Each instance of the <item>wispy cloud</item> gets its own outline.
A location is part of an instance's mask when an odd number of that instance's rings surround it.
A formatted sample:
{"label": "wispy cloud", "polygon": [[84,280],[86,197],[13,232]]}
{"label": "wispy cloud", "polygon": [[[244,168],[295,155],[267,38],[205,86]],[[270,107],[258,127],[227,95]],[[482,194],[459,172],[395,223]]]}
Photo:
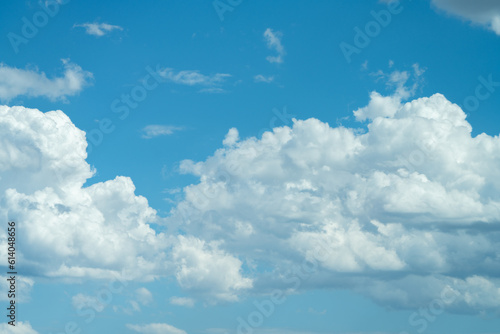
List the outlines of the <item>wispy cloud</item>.
{"label": "wispy cloud", "polygon": [[[395,94],[402,99],[407,99],[415,94],[418,88],[422,85],[423,81],[423,77],[422,76],[425,71],[425,68],[420,68],[419,63],[412,64],[413,73],[408,71],[403,71],[395,70],[389,73],[386,73],[381,70],[370,74],[376,77],[376,81],[380,80],[385,81],[386,85],[390,88],[396,88]],[[390,60],[389,64],[389,68],[392,68],[394,66],[394,62]],[[413,79],[413,83],[408,86],[408,82]]]}
{"label": "wispy cloud", "polygon": [[138,289],[135,292],[137,301],[141,303],[142,305],[146,305],[150,304],[153,300],[153,296],[151,292],[147,289],[143,287]]}
{"label": "wispy cloud", "polygon": [[79,310],[84,309],[82,308],[90,307],[94,308],[97,312],[101,312],[105,308],[105,304],[98,299],[98,298],[94,296],[90,296],[85,294],[80,293],[72,297],[72,305],[74,309]]}
{"label": "wispy cloud", "polygon": [[206,75],[201,73],[197,70],[188,70],[176,71],[171,68],[166,68],[159,71],[159,75],[167,81],[177,84],[181,85],[194,86],[204,86],[197,92],[206,93],[224,93],[227,91],[220,87],[224,82],[228,78],[232,75],[225,73],[218,73],[211,75]]}
{"label": "wispy cloud", "polygon": [[274,81],[274,76],[267,76],[267,77],[263,75],[259,74],[255,76],[254,77],[254,81],[259,83],[262,82],[266,83],[270,83]]}
{"label": "wispy cloud", "polygon": [[[286,328],[250,328],[252,334],[258,334],[329,334],[332,332],[316,331],[308,331],[294,330]],[[206,330],[206,333],[213,334],[226,334],[233,333],[234,330],[227,328],[210,328]],[[344,334],[385,334],[387,333],[364,332],[366,333],[357,332],[359,333],[341,333]],[[239,332],[243,332],[242,330]]]}
{"label": "wispy cloud", "polygon": [[89,85],[92,78],[92,73],[85,71],[79,66],[67,60],[62,60],[64,67],[64,74],[62,77],[48,78],[44,72],[40,72],[36,69],[32,70],[10,67],[2,63],[0,65],[0,100],[7,102],[14,98],[19,96],[36,97],[45,97],[51,100],[56,100],[60,99],[65,100],[67,96],[77,95],[85,86]]}
{"label": "wispy cloud", "polygon": [[179,84],[192,86],[197,85],[203,85],[210,86],[218,84],[224,82],[226,78],[231,77],[230,74],[221,73],[217,73],[213,75],[205,75],[196,70],[185,70],[176,72],[171,68],[166,68],[161,71],[160,74],[162,77],[174,83]]}
{"label": "wispy cloud", "polygon": [[283,61],[283,57],[286,53],[283,46],[281,42],[282,33],[278,31],[274,32],[272,29],[268,28],[264,33],[264,37],[266,41],[267,45],[268,48],[277,52],[278,56],[268,56],[266,59],[271,63],[282,63]]}
{"label": "wispy cloud", "polygon": [[154,324],[142,325],[134,325],[128,324],[126,325],[129,329],[139,333],[146,334],[187,334],[185,331],[164,323],[152,323]]}
{"label": "wispy cloud", "polygon": [[204,88],[200,90],[199,91],[199,92],[204,93],[208,93],[215,94],[224,93],[228,92],[226,90],[219,87],[212,87],[208,88]]}
{"label": "wispy cloud", "polygon": [[[370,95],[371,99],[368,105],[355,111],[354,114],[358,121],[362,121],[368,119],[373,119],[375,115],[382,116],[393,116],[399,107],[402,101],[406,100],[413,96],[421,86],[424,80],[423,77],[424,70],[416,63],[412,65],[413,72],[395,70],[386,74],[382,69],[370,74],[376,77],[376,81],[383,81],[388,89],[395,90],[391,96],[383,96],[374,90]],[[392,67],[393,63],[389,65]]]}
{"label": "wispy cloud", "polygon": [[120,26],[107,24],[108,23],[98,23],[94,22],[94,23],[75,24],[74,27],[80,27],[85,28],[87,34],[96,36],[100,37],[115,30],[122,30],[124,29]]}
{"label": "wispy cloud", "polygon": [[188,307],[193,307],[195,302],[194,301],[192,298],[182,297],[174,297],[170,298],[170,303],[173,305]]}
{"label": "wispy cloud", "polygon": [[142,137],[146,139],[149,139],[160,136],[170,135],[177,131],[179,131],[183,129],[182,127],[171,126],[167,125],[148,125],[142,129],[143,134]]}

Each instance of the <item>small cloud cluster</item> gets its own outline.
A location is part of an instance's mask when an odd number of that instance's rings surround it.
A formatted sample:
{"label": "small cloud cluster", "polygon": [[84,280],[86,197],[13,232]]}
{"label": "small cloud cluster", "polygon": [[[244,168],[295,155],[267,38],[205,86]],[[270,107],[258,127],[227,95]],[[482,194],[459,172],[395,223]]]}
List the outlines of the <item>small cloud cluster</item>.
{"label": "small cloud cluster", "polygon": [[264,33],[264,37],[266,42],[269,49],[274,51],[278,54],[275,56],[268,56],[266,59],[271,63],[278,63],[278,64],[283,62],[283,58],[286,53],[283,46],[281,42],[282,34],[281,32],[277,31],[276,32],[269,28],[267,28]]}
{"label": "small cloud cluster", "polygon": [[184,129],[181,127],[172,126],[166,125],[148,125],[142,129],[143,134],[142,137],[146,139],[149,139],[160,136],[171,135],[175,132]]}
{"label": "small cloud cluster", "polygon": [[99,37],[103,36],[115,30],[123,30],[123,28],[119,26],[115,25],[111,25],[107,23],[98,23],[94,22],[94,23],[75,24],[74,27],[80,27],[84,28],[87,34]]}
{"label": "small cloud cluster", "polygon": [[259,74],[255,76],[254,77],[254,81],[258,83],[261,82],[266,83],[270,83],[274,81],[274,76],[267,76],[267,77],[263,75]]}
{"label": "small cloud cluster", "polygon": [[[367,119],[372,119],[376,116],[392,117],[397,111],[402,101],[406,100],[414,95],[422,82],[422,76],[425,70],[420,68],[418,64],[412,64],[413,72],[412,74],[407,71],[402,71],[396,70],[390,73],[386,73],[380,70],[372,74],[379,80],[383,80],[389,88],[395,90],[394,94],[387,96],[383,96],[374,90],[370,95],[370,101],[368,105],[359,109],[354,111],[354,115],[358,121],[363,121]],[[413,83],[409,86],[410,79],[413,79]],[[392,67],[391,63],[388,64]]]}
{"label": "small cloud cluster", "polygon": [[200,92],[217,93],[221,93],[226,91],[219,87],[226,79],[232,75],[228,74],[222,73],[217,73],[213,75],[205,75],[196,70],[189,70],[175,71],[171,68],[165,68],[159,72],[159,75],[166,80],[173,83],[178,84],[190,86],[205,86],[205,88],[201,89]]}

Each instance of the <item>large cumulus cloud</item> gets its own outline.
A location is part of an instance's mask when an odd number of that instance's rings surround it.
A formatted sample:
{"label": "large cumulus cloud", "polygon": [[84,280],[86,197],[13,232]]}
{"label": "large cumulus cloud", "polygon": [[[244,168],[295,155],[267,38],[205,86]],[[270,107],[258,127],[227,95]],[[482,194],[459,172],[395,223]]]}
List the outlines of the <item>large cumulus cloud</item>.
{"label": "large cumulus cloud", "polygon": [[[149,225],[159,220],[155,210],[150,207],[146,198],[135,195],[135,186],[130,178],[119,176],[114,179],[84,187],[85,182],[95,174],[86,161],[86,141],[84,132],[76,128],[62,111],[41,112],[35,109],[0,106],[0,219],[17,221],[17,255],[23,274],[60,278],[85,279],[107,279],[146,280],[177,275],[180,284],[187,290],[194,290],[205,297],[215,299],[236,299],[234,292],[251,286],[251,281],[240,274],[241,261],[218,249],[217,243],[204,246],[203,241],[190,237],[191,246],[186,246],[185,239],[175,234],[158,233]],[[201,277],[192,280],[193,266],[198,265],[196,258],[208,260]],[[231,278],[224,281],[224,286],[214,289],[208,284],[227,272],[231,272]],[[6,232],[3,228],[0,233],[0,256],[6,257]],[[185,261],[184,254],[189,255],[193,261]]]}
{"label": "large cumulus cloud", "polygon": [[[368,105],[355,111],[354,116],[367,127],[356,129],[331,126],[317,119],[295,120],[292,127],[278,127],[258,138],[239,139],[238,129],[230,129],[222,147],[203,162],[183,161],[180,170],[198,176],[200,181],[184,188],[184,195],[166,219],[160,219],[144,197],[136,195],[132,180],[125,177],[83,186],[94,172],[86,162],[86,138],[61,111],[43,112],[21,107],[0,107],[0,217],[18,221],[21,262],[34,274],[48,277],[148,279],[174,277],[180,286],[190,294],[211,301],[236,301],[242,295],[267,293],[276,287],[291,292],[322,288],[344,288],[359,292],[384,305],[400,307],[422,307],[439,298],[450,311],[471,312],[498,311],[500,296],[500,235],[498,231],[500,212],[499,171],[500,137],[483,134],[473,137],[464,112],[440,94],[405,102],[400,90],[391,97],[373,92]],[[157,233],[150,223],[166,224],[168,233]],[[5,244],[5,232],[0,232],[0,237]]]}
{"label": "large cumulus cloud", "polygon": [[[464,112],[440,94],[403,103],[398,95],[386,97],[373,92],[371,102],[354,113],[358,120],[367,120],[367,130],[332,127],[318,119],[295,120],[292,127],[279,127],[263,134],[262,138],[238,139],[237,129],[230,129],[224,147],[202,162],[184,161],[180,169],[200,177],[200,183],[185,188],[185,199],[174,209],[169,221],[185,232],[203,239],[224,240],[224,249],[246,259],[250,269],[256,277],[254,287],[261,292],[277,287],[295,290],[314,288],[349,288],[369,296],[381,304],[402,307],[419,307],[445,295],[454,296],[446,299],[448,309],[464,311],[498,310],[500,303],[496,297],[499,293],[500,259],[498,230],[500,217],[500,138],[483,134],[473,137]],[[314,272],[297,285],[290,275],[289,268],[298,267],[307,260]]]}

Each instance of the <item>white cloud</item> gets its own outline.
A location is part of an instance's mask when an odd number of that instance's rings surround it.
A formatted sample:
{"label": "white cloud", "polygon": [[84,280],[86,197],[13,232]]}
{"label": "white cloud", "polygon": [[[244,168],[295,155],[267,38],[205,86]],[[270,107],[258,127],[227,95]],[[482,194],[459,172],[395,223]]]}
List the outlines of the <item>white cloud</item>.
{"label": "white cloud", "polygon": [[[83,186],[95,174],[87,162],[85,133],[75,127],[62,111],[41,112],[35,109],[0,106],[0,215],[4,221],[13,220],[22,226],[24,235],[19,245],[19,254],[28,271],[38,276],[55,278],[130,280],[146,281],[158,278],[176,276],[181,286],[199,296],[214,302],[220,300],[236,300],[236,294],[251,286],[249,279],[242,276],[241,271],[242,262],[220,249],[215,241],[206,242],[192,237],[184,239],[173,233],[169,235],[155,232],[149,224],[160,222],[155,210],[150,207],[146,198],[135,195],[135,186],[130,178],[117,175],[115,179]],[[146,289],[139,289],[136,301],[131,302],[133,311],[138,309],[137,301],[143,304],[149,301],[151,296]],[[80,294],[73,298],[74,307],[97,302],[91,296]],[[5,231],[0,230],[0,253],[5,256],[7,236]],[[32,282],[22,280],[27,292]],[[197,269],[199,261],[206,261]]]}
{"label": "white cloud", "polygon": [[[500,138],[483,134],[473,137],[464,112],[440,94],[404,102],[412,93],[414,85],[407,88],[409,74],[395,72],[382,76],[396,91],[391,97],[373,93],[372,100],[358,117],[367,121],[366,130],[335,127],[316,119],[295,120],[292,126],[275,128],[258,138],[240,139],[237,129],[229,130],[222,147],[203,162],[183,161],[181,171],[199,176],[200,182],[183,188],[185,198],[174,208],[170,217],[162,222],[143,196],[136,196],[133,181],[123,176],[84,187],[94,172],[87,163],[85,134],[76,128],[62,111],[43,112],[22,107],[0,107],[0,219],[19,221],[25,233],[18,250],[27,270],[37,276],[59,278],[115,278],[146,280],[173,276],[185,292],[210,302],[238,300],[242,294],[268,292],[277,287],[289,292],[323,288],[344,288],[359,292],[386,306],[416,308],[425,306],[449,290],[456,296],[444,305],[449,311],[466,312],[496,311],[500,306],[500,262],[497,256],[500,237],[494,226],[500,221]],[[94,302],[93,297],[82,294],[73,298],[74,307]],[[305,280],[294,273],[305,264],[315,265]],[[167,223],[169,234],[154,232],[150,223]],[[130,325],[144,333],[157,329],[167,331],[176,328]],[[0,255],[6,244],[6,233],[0,229]],[[130,311],[141,309],[135,300]]]}
{"label": "white cloud", "polygon": [[[500,286],[498,250],[499,233],[494,227],[500,220],[500,138],[482,134],[475,137],[463,111],[440,94],[403,103],[404,98],[411,96],[414,86],[406,87],[408,76],[398,71],[385,76],[397,92],[389,97],[373,92],[371,101],[356,117],[368,120],[367,130],[333,127],[316,119],[295,120],[292,127],[275,128],[258,138],[237,139],[237,129],[231,129],[224,140],[224,146],[202,162],[183,161],[180,170],[200,177],[200,183],[184,188],[185,198],[168,219],[167,224],[178,224],[183,233],[204,240],[225,240],[218,248],[247,261],[254,293],[267,292],[276,287],[298,291],[330,287],[352,289],[386,306],[416,308],[428,305],[449,288],[459,294],[444,307],[451,311],[474,312],[499,310],[500,302],[497,296]],[[315,264],[314,272],[305,279],[293,275],[296,268],[302,266],[305,260]],[[264,264],[275,269],[261,272],[249,264]],[[195,278],[203,274],[194,270],[189,276]]]}
{"label": "white cloud", "polygon": [[176,84],[191,86],[200,86],[204,87],[197,92],[204,93],[224,93],[227,91],[220,87],[231,75],[224,73],[218,73],[211,75],[205,75],[196,70],[188,70],[176,71],[171,68],[166,68],[158,71],[160,77],[164,80],[172,82]]}
{"label": "white cloud", "polygon": [[362,63],[361,68],[361,70],[367,70],[368,68],[368,60],[366,60]]}
{"label": "white cloud", "polygon": [[258,83],[260,82],[269,83],[273,82],[274,80],[274,76],[267,76],[267,77],[263,75],[259,74],[259,75],[254,76],[254,81]]}
{"label": "white cloud", "polygon": [[143,287],[138,289],[135,292],[138,303],[139,302],[143,305],[147,305],[153,302],[153,296],[151,292],[147,289]]}
{"label": "white cloud", "polygon": [[231,146],[235,144],[236,144],[239,139],[239,133],[237,129],[235,128],[231,128],[226,135],[224,140],[223,141],[223,145],[227,146]]}
{"label": "white cloud", "polygon": [[[389,87],[395,89],[394,95],[389,96],[383,96],[374,90],[370,95],[370,100],[367,106],[358,109],[353,113],[358,121],[362,121],[368,119],[374,119],[377,117],[393,117],[397,111],[402,101],[406,100],[415,94],[422,81],[421,78],[425,70],[420,68],[418,64],[412,65],[413,73],[409,73],[408,71],[402,71],[396,70],[387,74],[380,70],[372,75],[376,76],[378,80],[384,80]],[[413,78],[413,84],[408,88],[408,81]]]}
{"label": "white cloud", "polygon": [[274,50],[277,54],[277,56],[268,56],[266,59],[271,63],[283,63],[283,58],[286,53],[283,46],[281,42],[282,33],[278,31],[274,32],[271,28],[267,28],[264,33],[264,37],[266,41],[267,46],[270,50]]}
{"label": "white cloud", "polygon": [[51,100],[56,100],[60,99],[64,100],[69,96],[77,95],[85,86],[89,85],[92,77],[92,73],[85,71],[79,66],[70,62],[69,60],[63,60],[64,70],[64,76],[51,79],[47,78],[46,74],[37,70],[26,70],[10,67],[4,64],[0,64],[0,100],[8,101],[19,96],[36,97],[45,97]]}
{"label": "white cloud", "polygon": [[[82,186],[94,173],[86,161],[86,148],[85,133],[75,127],[62,111],[52,111],[44,114],[34,109],[0,106],[0,180],[0,216],[21,222],[25,233],[25,244],[19,247],[26,265],[36,274],[51,277],[68,277],[83,278],[87,277],[112,278],[116,275],[137,279],[143,271],[145,280],[161,273],[163,251],[168,245],[163,234],[156,234],[147,223],[157,221],[156,212],[149,206],[145,197],[134,195],[135,187],[128,177],[118,177],[113,180],[96,183],[88,187]],[[5,243],[5,233],[0,232],[0,240]]]}
{"label": "white cloud", "polygon": [[188,334],[183,330],[179,329],[168,324],[162,323],[151,323],[153,324],[143,325],[137,325],[127,324],[127,328],[136,332],[143,334]]}
{"label": "white cloud", "polygon": [[146,139],[150,139],[155,137],[167,135],[170,135],[177,131],[179,131],[183,129],[182,127],[171,126],[167,125],[148,125],[142,129],[143,134],[142,137]]}
{"label": "white cloud", "polygon": [[211,93],[215,94],[226,93],[226,90],[223,89],[219,87],[210,87],[208,88],[204,88],[199,91],[199,92],[204,93]]}
{"label": "white cloud", "polygon": [[14,326],[10,325],[5,322],[1,324],[0,325],[0,333],[5,334],[38,334],[38,332],[32,328],[29,322],[26,322],[16,321],[16,326]]}
{"label": "white cloud", "polygon": [[123,30],[123,28],[119,26],[115,25],[111,25],[106,23],[98,23],[94,22],[94,23],[75,24],[74,27],[81,27],[85,28],[87,34],[96,36],[100,37],[115,30]]}
{"label": "white cloud", "polygon": [[175,296],[170,298],[170,303],[173,305],[188,307],[193,307],[195,303],[195,302],[192,298],[184,297],[175,297]]}
{"label": "white cloud", "polygon": [[181,287],[196,294],[204,294],[209,293],[208,298],[212,297],[216,300],[235,301],[238,299],[238,293],[252,287],[252,280],[241,275],[241,261],[220,249],[217,242],[206,243],[202,240],[192,237],[178,236],[179,242],[173,249],[173,259],[177,263],[176,276],[178,282]]}
{"label": "white cloud", "polygon": [[447,12],[450,14],[461,17],[476,24],[485,26],[496,33],[498,35],[500,35],[500,2],[495,0],[476,0],[472,1],[468,0],[432,0],[432,4],[438,8]]}

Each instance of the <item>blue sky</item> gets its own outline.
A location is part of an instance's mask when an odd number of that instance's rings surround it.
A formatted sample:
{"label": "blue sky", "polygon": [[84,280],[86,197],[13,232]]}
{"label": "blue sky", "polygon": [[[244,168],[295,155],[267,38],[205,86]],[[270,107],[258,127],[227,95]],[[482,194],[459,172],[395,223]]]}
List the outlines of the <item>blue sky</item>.
{"label": "blue sky", "polygon": [[[0,324],[1,333],[170,333],[496,333],[499,327],[500,295],[499,213],[500,91],[500,6],[492,1],[426,0],[400,1],[272,1],[221,0],[197,2],[175,1],[32,1],[0,4],[0,138],[0,217],[18,223],[18,327]],[[6,224],[0,238],[6,244]]]}

